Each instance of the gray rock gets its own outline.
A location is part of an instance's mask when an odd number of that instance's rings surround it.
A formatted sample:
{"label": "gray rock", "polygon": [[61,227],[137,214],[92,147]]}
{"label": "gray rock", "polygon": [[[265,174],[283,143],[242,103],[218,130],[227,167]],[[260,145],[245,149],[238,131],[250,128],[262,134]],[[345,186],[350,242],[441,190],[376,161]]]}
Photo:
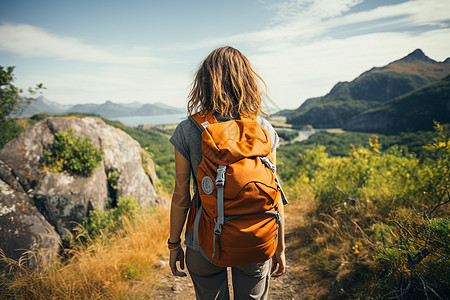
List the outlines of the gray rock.
{"label": "gray rock", "polygon": [[95,168],[92,176],[88,177],[75,177],[65,173],[57,174],[49,172],[45,173],[38,188],[35,192],[34,199],[35,205],[51,224],[53,224],[60,235],[65,235],[78,224],[81,224],[88,214],[88,211],[95,208],[103,211],[106,206],[106,199],[108,195],[106,179],[106,175],[103,168]]}
{"label": "gray rock", "polygon": [[[145,172],[142,162],[140,145],[126,133],[106,124],[99,118],[52,117],[41,121],[24,131],[15,139],[3,147],[0,152],[0,246],[10,258],[18,258],[28,250],[39,250],[37,258],[29,255],[30,264],[48,265],[56,256],[59,246],[59,238],[52,225],[60,235],[64,235],[78,223],[87,217],[89,210],[96,208],[104,210],[107,197],[133,196],[140,204],[146,206],[168,205],[157,196],[150,178]],[[104,157],[100,167],[96,168],[91,177],[73,176],[65,172],[58,174],[43,171],[43,149],[50,150],[55,140],[55,133],[65,131],[71,127],[78,136],[90,138],[94,146],[103,148]],[[117,189],[108,187],[107,174],[111,171],[118,172]],[[144,168],[152,168],[147,173],[154,173],[153,164],[150,159]]]}
{"label": "gray rock", "polygon": [[41,121],[24,131],[15,139],[11,141],[0,150],[0,160],[4,161],[6,165],[12,169],[15,176],[24,189],[26,191],[33,190],[39,183],[43,175],[40,171],[43,156],[42,154],[44,147],[48,149],[53,143],[55,138],[45,122]]}
{"label": "gray rock", "polygon": [[126,133],[121,130],[106,124],[99,118],[85,117],[87,118],[75,118],[67,120],[66,118],[46,118],[48,126],[52,131],[59,132],[72,128],[78,135],[90,138],[94,146],[102,146],[104,153],[104,167],[106,175],[110,171],[117,171],[119,175],[116,192],[118,197],[125,196],[131,196],[137,199],[141,205],[149,206],[160,205],[160,201],[148,176],[146,175],[142,166],[141,148],[138,142],[133,139]]}
{"label": "gray rock", "polygon": [[26,193],[17,191],[0,179],[0,249],[2,249],[7,257],[17,260],[24,255],[27,266],[34,268],[49,266],[53,260],[57,257],[60,244],[60,240],[58,235],[52,227],[32,204]]}

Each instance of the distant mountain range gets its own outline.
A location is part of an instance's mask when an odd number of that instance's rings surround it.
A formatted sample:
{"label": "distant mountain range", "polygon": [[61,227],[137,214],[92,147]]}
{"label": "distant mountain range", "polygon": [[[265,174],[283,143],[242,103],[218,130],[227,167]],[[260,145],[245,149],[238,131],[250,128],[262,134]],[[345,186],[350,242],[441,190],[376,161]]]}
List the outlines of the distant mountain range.
{"label": "distant mountain range", "polygon": [[327,95],[306,100],[300,107],[294,110],[283,110],[274,115],[287,117],[287,122],[296,127],[301,127],[309,124],[316,128],[343,128],[349,130],[370,131],[412,130],[429,129],[433,128],[433,120],[450,123],[450,98],[448,89],[450,70],[450,57],[443,62],[435,61],[426,56],[421,50],[417,49],[405,57],[382,67],[377,67],[365,72],[351,82],[338,82]]}
{"label": "distant mountain range", "polygon": [[108,118],[134,116],[146,116],[153,115],[176,114],[184,113],[185,109],[173,107],[160,103],[148,103],[144,104],[139,102],[127,103],[115,103],[109,100],[102,104],[87,104],[63,105],[49,100],[42,96],[40,96],[30,103],[23,111],[20,116],[24,117],[26,116],[30,116],[36,113],[41,113],[58,114],[72,112],[90,113],[97,114],[103,117]]}

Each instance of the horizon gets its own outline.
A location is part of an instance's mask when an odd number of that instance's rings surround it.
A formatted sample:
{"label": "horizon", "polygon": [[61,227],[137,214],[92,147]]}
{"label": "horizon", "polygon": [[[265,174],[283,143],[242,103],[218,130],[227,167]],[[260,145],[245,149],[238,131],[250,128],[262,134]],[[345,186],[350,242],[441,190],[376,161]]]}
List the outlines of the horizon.
{"label": "horizon", "polygon": [[269,97],[281,109],[296,109],[307,99],[326,95],[339,81],[350,81],[373,67],[380,67],[406,56],[418,48],[432,59],[442,63],[450,54],[450,20],[450,0],[432,0],[337,0],[332,3],[322,0],[283,0],[274,4],[267,0],[254,0],[241,3],[236,0],[225,3],[212,3],[204,1],[174,1],[161,3],[136,0],[124,4],[119,1],[107,1],[64,3],[53,0],[39,2],[29,1],[7,2],[0,13],[0,65],[15,66],[15,85],[24,89],[42,82],[47,89],[42,94],[47,100],[65,105],[88,104],[102,104],[109,100],[115,103],[160,103],[184,109],[193,76],[202,59],[213,49],[227,44],[240,50],[267,84],[270,92]]}

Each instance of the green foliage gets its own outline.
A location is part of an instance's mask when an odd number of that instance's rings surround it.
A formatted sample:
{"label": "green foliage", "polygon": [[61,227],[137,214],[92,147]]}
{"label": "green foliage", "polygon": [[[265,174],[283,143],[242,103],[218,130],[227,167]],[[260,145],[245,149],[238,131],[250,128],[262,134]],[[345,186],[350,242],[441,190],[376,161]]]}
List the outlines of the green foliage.
{"label": "green foliage", "polygon": [[[22,90],[13,85],[14,77],[14,66],[6,67],[6,68],[0,65],[0,140],[0,149],[7,143],[18,136],[23,130],[22,126],[17,125],[15,121],[9,118],[10,114],[20,109],[17,113],[19,116],[21,112],[34,99],[30,97],[21,97]],[[35,89],[29,87],[28,92],[31,96],[32,95],[45,88],[42,84],[38,84]]]}
{"label": "green foliage", "polygon": [[43,149],[44,163],[45,167],[50,171],[59,173],[65,171],[75,175],[86,176],[91,176],[96,167],[100,166],[103,154],[102,148],[97,148],[93,146],[89,138],[82,138],[76,135],[71,127],[70,129],[64,132],[55,133],[55,140],[51,152]]}
{"label": "green foliage", "polygon": [[120,197],[117,201],[117,206],[109,209],[105,211],[101,211],[97,209],[91,210],[88,217],[84,220],[82,225],[77,229],[80,233],[78,237],[80,239],[90,239],[104,235],[106,236],[120,229],[122,229],[127,222],[133,222],[134,218],[143,210],[137,201],[137,200],[131,197]]}
{"label": "green foliage", "polygon": [[[301,153],[308,149],[315,149],[317,145],[325,146],[325,152],[332,156],[336,156],[345,157],[349,155],[351,151],[351,145],[359,148],[367,146],[369,140],[373,134],[372,133],[352,132],[345,131],[339,132],[319,131],[306,140],[287,145],[283,145],[277,149],[277,154],[282,160],[284,156],[296,159],[295,158],[296,153]],[[407,132],[390,135],[377,134],[381,151],[387,151],[391,148],[394,147],[406,155],[411,154],[421,157],[428,152],[422,147],[431,140],[435,139],[439,134],[435,131],[419,131],[417,132]]]}
{"label": "green foliage", "polygon": [[108,186],[112,189],[115,190],[117,190],[117,182],[118,184],[119,175],[117,171],[116,170],[112,170],[108,172],[107,177]]}
{"label": "green foliage", "polygon": [[284,140],[289,142],[297,138],[301,134],[297,131],[287,130],[277,130],[278,135]]}
{"label": "green foliage", "polygon": [[20,101],[19,94],[22,91],[13,85],[14,77],[13,73],[14,69],[12,66],[5,68],[2,66],[0,66],[0,111],[0,120],[4,120],[10,113],[17,109],[20,105]]}
{"label": "green foliage", "polygon": [[376,136],[365,137],[367,148],[353,146],[346,157],[329,156],[324,146],[311,146],[298,153],[294,153],[295,145],[282,146],[278,152],[280,175],[288,188],[293,185],[307,186],[314,194],[317,210],[310,230],[304,230],[312,244],[308,249],[311,267],[320,277],[333,279],[331,293],[339,297],[379,298],[385,295],[394,296],[399,286],[404,290],[409,286],[407,297],[420,300],[426,293],[444,295],[450,291],[449,267],[450,243],[449,199],[450,193],[450,141],[449,126],[436,125],[436,131],[426,143],[422,144],[422,151],[418,157],[393,146],[383,151]]}
{"label": "green foliage", "polygon": [[10,141],[17,137],[24,129],[22,126],[18,125],[16,121],[12,119],[3,119],[5,120],[0,120],[0,149]]}

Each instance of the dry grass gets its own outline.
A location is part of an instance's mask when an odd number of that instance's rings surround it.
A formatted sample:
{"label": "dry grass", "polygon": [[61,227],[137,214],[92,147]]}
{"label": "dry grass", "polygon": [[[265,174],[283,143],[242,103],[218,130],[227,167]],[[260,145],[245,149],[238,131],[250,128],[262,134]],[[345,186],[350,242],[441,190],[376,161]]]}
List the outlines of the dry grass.
{"label": "dry grass", "polygon": [[123,229],[115,235],[108,238],[106,245],[104,239],[70,251],[70,257],[66,262],[59,261],[39,274],[35,272],[28,270],[17,262],[14,264],[10,262],[10,266],[17,270],[12,279],[5,281],[3,290],[0,286],[0,292],[6,291],[2,298],[21,299],[150,299],[157,279],[155,265],[159,260],[161,255],[166,252],[165,241],[168,235],[168,210],[161,209],[155,213],[139,215],[134,225],[126,224]]}
{"label": "dry grass", "polygon": [[[306,284],[302,287],[302,293],[312,299],[336,299],[337,295],[331,292],[335,289],[336,283],[355,282],[355,276],[360,276],[355,271],[355,264],[366,264],[366,262],[371,241],[363,235],[356,219],[344,225],[341,221],[327,214],[318,214],[317,209],[317,203],[310,189],[306,187],[299,186],[289,190],[291,203],[286,208],[288,219],[288,226],[294,229],[290,236],[289,249],[293,256],[295,264],[290,266],[290,272],[294,273],[298,280]],[[340,296],[345,298],[345,294]]]}

